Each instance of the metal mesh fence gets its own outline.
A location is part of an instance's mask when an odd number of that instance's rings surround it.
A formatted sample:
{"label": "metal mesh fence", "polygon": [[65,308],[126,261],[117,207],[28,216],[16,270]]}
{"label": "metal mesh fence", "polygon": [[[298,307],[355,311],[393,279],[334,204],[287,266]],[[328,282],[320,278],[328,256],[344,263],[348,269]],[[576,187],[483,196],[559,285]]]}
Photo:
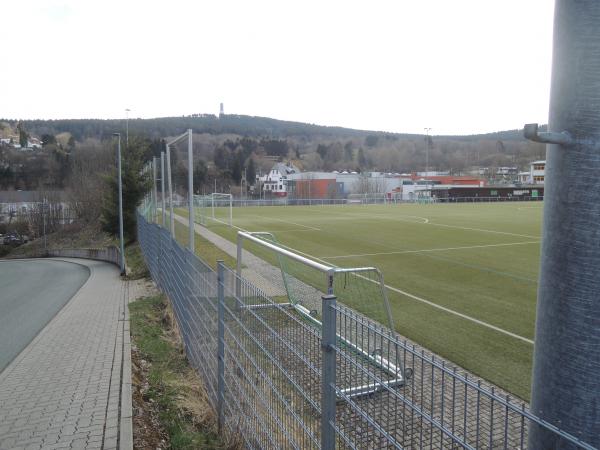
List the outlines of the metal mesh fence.
{"label": "metal mesh fence", "polygon": [[[276,302],[263,291],[222,264],[217,272],[188,250],[181,247],[166,230],[138,216],[138,236],[143,253],[153,279],[171,300],[190,362],[203,378],[212,404],[218,414],[221,432],[239,434],[247,448],[362,448],[451,449],[457,448],[526,449],[528,430],[533,426],[542,427],[558,435],[565,448],[594,448],[531,414],[524,403],[398,336],[392,331],[331,296],[321,298],[322,325],[309,320],[280,299]],[[402,367],[406,375],[399,383],[395,373]]]}
{"label": "metal mesh fence", "polygon": [[543,201],[543,196],[531,197],[533,196],[519,196],[503,197],[499,196],[487,197],[482,196],[476,197],[417,197],[413,199],[402,199],[396,196],[390,198],[386,197],[362,197],[358,199],[348,198],[305,198],[283,197],[260,199],[241,199],[237,198],[232,200],[232,204],[233,208],[240,207],[285,206],[335,206],[382,205],[436,203],[480,203],[484,202],[488,203],[507,202],[534,202]]}

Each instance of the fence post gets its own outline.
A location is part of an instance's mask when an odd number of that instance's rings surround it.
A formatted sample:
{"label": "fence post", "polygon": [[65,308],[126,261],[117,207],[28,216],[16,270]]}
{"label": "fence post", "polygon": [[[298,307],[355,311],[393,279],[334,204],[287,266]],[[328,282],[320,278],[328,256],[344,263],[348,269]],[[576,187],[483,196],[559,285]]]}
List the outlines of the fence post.
{"label": "fence post", "polygon": [[236,272],[237,275],[236,280],[236,296],[241,299],[241,284],[242,268],[243,246],[243,240],[242,236],[238,233],[237,238],[237,249]]}
{"label": "fence post", "polygon": [[223,419],[224,387],[224,264],[223,260],[217,260],[218,270],[218,344],[217,353],[218,359],[217,402],[218,426],[219,433],[222,431]]}
{"label": "fence post", "polygon": [[322,296],[322,312],[323,316],[322,337],[321,398],[321,450],[335,450],[335,433],[336,399],[335,385],[336,379],[336,354],[335,350],[336,338],[336,297],[333,295]]}

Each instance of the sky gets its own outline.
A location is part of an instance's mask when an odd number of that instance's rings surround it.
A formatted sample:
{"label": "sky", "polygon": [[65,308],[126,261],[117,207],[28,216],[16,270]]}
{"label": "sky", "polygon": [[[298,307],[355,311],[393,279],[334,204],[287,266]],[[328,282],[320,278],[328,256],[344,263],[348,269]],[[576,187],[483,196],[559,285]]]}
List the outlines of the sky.
{"label": "sky", "polygon": [[530,122],[546,123],[548,117],[554,0],[374,0],[370,1],[304,0],[168,0],[3,0],[0,32],[3,60],[0,64],[0,117],[12,119],[113,118],[136,117],[144,118],[218,112],[223,101],[226,114],[242,114],[328,125],[395,132],[423,133],[426,127],[434,134],[469,134],[519,128]]}

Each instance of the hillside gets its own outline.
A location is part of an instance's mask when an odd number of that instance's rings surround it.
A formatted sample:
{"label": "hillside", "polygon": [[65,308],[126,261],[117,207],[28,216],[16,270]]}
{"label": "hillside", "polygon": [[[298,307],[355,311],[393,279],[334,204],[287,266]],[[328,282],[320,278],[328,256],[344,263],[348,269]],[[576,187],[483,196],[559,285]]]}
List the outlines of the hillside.
{"label": "hillside", "polygon": [[[350,138],[365,137],[369,135],[386,136],[396,139],[413,139],[424,136],[418,134],[392,133],[370,130],[364,130],[287,121],[264,117],[237,115],[224,115],[220,117],[208,114],[201,114],[192,116],[172,117],[145,119],[129,119],[129,129],[131,133],[144,134],[152,138],[179,135],[191,127],[195,133],[222,134],[234,134],[242,136],[284,138],[292,137],[309,139],[322,138]],[[29,133],[40,136],[47,134],[56,135],[63,132],[69,132],[79,141],[89,138],[102,139],[125,127],[125,119],[66,119],[64,120],[27,120],[21,121]],[[523,140],[521,130],[508,130],[477,135],[455,136],[435,136],[449,140],[473,140],[482,139]],[[15,127],[17,120],[0,119],[0,121]]]}
{"label": "hillside", "polygon": [[[190,128],[194,131],[194,154],[198,165],[196,172],[198,185],[209,184],[214,187],[215,180],[225,189],[240,185],[244,173],[252,180],[255,174],[270,170],[274,160],[292,159],[302,170],[343,170],[397,172],[401,173],[428,170],[448,171],[454,174],[496,173],[493,168],[508,166],[526,170],[532,160],[545,158],[545,146],[524,140],[521,130],[496,131],[484,134],[461,136],[433,136],[352,129],[278,120],[270,118],[235,115],[218,116],[201,114],[192,116],[129,120],[129,134],[150,139],[151,154],[158,155],[163,145],[159,140],[179,135]],[[37,189],[36,183],[48,188],[63,187],[75,162],[88,160],[91,153],[104,149],[110,153],[114,145],[111,141],[113,132],[125,133],[125,120],[76,119],[72,120],[34,120],[20,121],[0,119],[3,134],[15,135],[19,129],[26,135],[41,141],[43,148],[27,154],[12,148],[7,144],[0,144],[0,188]],[[172,149],[175,181],[186,178],[185,147]],[[510,182],[511,179],[500,178],[494,182]]]}

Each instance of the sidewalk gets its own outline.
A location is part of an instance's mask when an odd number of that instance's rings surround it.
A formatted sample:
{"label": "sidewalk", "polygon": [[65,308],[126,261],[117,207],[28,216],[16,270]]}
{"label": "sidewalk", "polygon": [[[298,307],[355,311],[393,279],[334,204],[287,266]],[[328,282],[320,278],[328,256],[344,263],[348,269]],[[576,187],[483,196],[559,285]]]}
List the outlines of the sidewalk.
{"label": "sidewalk", "polygon": [[131,371],[128,304],[130,297],[130,282],[120,280],[118,268],[108,263],[79,259],[59,258],[63,260],[87,266],[91,272],[88,280],[66,305],[0,375],[0,450],[25,449],[132,449]]}

